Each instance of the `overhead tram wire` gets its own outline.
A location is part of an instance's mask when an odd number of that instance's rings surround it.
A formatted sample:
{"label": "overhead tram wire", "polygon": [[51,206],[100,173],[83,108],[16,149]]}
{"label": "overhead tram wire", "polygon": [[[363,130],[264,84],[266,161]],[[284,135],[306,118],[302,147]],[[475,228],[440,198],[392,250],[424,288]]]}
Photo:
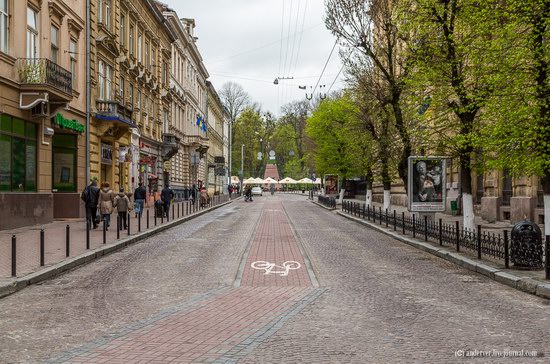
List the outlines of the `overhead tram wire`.
{"label": "overhead tram wire", "polygon": [[303,16],[301,29],[300,31],[300,35],[297,52],[296,59],[294,66],[294,70],[292,72],[293,75],[296,71],[300,53],[303,35],[303,32],[305,24],[306,16],[307,12],[308,0],[305,0],[305,4]]}
{"label": "overhead tram wire", "polygon": [[[205,63],[208,65],[224,62],[230,59],[245,55],[273,45],[278,43],[286,39],[286,38],[284,39],[270,42],[261,46],[240,53],[221,59]],[[302,31],[306,32],[321,25],[323,25],[323,23],[318,23]],[[295,34],[291,36],[298,35],[296,34]],[[288,37],[287,38],[290,38],[290,36]]]}
{"label": "overhead tram wire", "polygon": [[[291,77],[295,76],[291,74],[292,70],[293,61],[294,57],[294,53],[296,45],[296,40],[297,36],[294,36],[293,39],[291,51],[290,55],[290,59],[288,65],[288,71],[285,70],[285,74],[286,74],[290,77]],[[298,2],[296,14],[296,18],[294,28],[294,34],[297,34],[299,19],[300,12],[301,0],[298,0]],[[290,95],[287,95],[287,100],[292,99],[292,95],[294,90],[293,88],[289,88],[287,94],[290,93]],[[288,20],[291,21],[292,19]]]}
{"label": "overhead tram wire", "polygon": [[[280,52],[279,69],[277,77],[281,74],[282,58],[283,41],[284,29],[285,6],[285,0],[282,1],[283,7],[282,12],[281,25],[280,46]],[[280,106],[281,91],[280,88],[277,88],[277,107],[281,107]]]}
{"label": "overhead tram wire", "polygon": [[325,71],[328,64],[330,60],[335,48],[337,44],[338,39],[336,39],[332,49],[325,64],[323,69],[315,86],[312,92],[312,97],[315,92]]}
{"label": "overhead tram wire", "polygon": [[355,51],[355,48],[354,48],[347,57],[342,64],[342,65],[338,73],[333,81],[330,86],[327,92],[325,93],[329,94],[332,88],[339,76],[345,66],[345,64],[347,61]]}

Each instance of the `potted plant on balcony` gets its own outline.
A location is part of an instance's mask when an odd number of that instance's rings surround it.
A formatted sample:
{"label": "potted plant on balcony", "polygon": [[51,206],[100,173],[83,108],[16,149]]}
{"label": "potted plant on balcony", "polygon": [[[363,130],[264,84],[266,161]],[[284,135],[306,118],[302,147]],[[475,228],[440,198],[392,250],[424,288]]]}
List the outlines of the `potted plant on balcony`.
{"label": "potted plant on balcony", "polygon": [[39,62],[39,60],[31,60],[31,62],[25,63],[22,66],[19,70],[19,74],[21,83],[28,84],[33,84],[44,83],[45,77],[45,70],[43,62]]}

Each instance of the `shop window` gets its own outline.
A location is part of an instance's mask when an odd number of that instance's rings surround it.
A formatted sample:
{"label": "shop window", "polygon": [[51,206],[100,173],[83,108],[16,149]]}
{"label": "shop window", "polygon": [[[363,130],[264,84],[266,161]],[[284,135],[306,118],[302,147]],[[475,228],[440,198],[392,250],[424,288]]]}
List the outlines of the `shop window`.
{"label": "shop window", "polygon": [[53,137],[52,180],[52,187],[55,192],[76,192],[77,188],[76,173],[77,147],[77,136],[69,134],[55,134]]}
{"label": "shop window", "polygon": [[0,119],[0,191],[7,192],[15,192],[36,191],[36,162],[37,158],[36,125],[32,123],[6,115],[2,115]]}

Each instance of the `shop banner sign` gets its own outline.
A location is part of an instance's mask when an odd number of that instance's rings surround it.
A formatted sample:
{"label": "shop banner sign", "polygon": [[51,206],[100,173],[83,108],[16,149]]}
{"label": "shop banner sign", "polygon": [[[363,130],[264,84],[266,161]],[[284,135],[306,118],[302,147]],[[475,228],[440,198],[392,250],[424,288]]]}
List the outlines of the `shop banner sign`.
{"label": "shop banner sign", "polygon": [[113,157],[113,153],[112,146],[107,144],[101,144],[101,163],[104,164],[112,165]]}
{"label": "shop banner sign", "polygon": [[411,156],[408,160],[408,183],[409,211],[416,212],[443,212],[446,208],[446,165],[447,157],[435,156]]}
{"label": "shop banner sign", "polygon": [[58,126],[59,127],[61,127],[79,132],[84,132],[86,127],[78,122],[79,121],[67,119],[60,113],[57,113],[55,117],[53,119],[54,124]]}

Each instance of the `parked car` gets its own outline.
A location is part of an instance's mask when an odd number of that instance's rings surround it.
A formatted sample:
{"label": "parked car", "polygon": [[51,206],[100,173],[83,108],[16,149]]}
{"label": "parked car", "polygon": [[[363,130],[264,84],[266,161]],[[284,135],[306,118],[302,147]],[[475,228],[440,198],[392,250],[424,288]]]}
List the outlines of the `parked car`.
{"label": "parked car", "polygon": [[262,196],[263,195],[263,191],[262,191],[261,187],[257,186],[255,187],[253,187],[251,191],[252,193],[252,195],[258,195]]}

